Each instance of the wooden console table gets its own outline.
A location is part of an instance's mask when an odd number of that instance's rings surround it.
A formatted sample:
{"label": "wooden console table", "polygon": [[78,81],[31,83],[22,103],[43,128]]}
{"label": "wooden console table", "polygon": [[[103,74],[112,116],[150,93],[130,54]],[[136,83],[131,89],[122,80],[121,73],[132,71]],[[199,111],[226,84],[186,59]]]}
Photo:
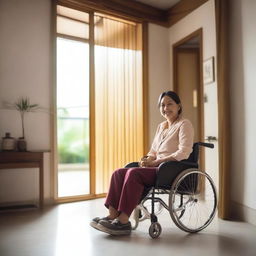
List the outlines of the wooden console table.
{"label": "wooden console table", "polygon": [[44,171],[43,160],[43,152],[19,152],[7,151],[3,151],[1,152],[0,153],[0,169],[6,169],[27,168],[39,168],[39,207],[41,208],[43,207],[44,195],[44,174],[43,169]]}

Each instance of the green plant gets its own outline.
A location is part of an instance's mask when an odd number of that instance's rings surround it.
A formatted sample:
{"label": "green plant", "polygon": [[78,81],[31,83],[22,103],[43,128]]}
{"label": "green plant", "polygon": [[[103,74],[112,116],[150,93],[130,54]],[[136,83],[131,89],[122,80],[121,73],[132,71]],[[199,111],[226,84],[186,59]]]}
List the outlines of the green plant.
{"label": "green plant", "polygon": [[28,112],[34,112],[40,109],[40,106],[37,104],[31,104],[29,98],[25,97],[27,98],[21,98],[16,102],[12,104],[9,105],[10,110],[11,109],[15,109],[16,110],[20,113],[22,125],[22,138],[25,138],[24,123],[25,114]]}
{"label": "green plant", "polygon": [[26,137],[25,136],[24,125],[24,121],[25,113],[29,112],[33,112],[39,109],[39,105],[37,104],[30,104],[30,102],[29,98],[20,98],[15,104],[14,102],[15,109],[19,111],[21,116],[22,126],[22,138]]}

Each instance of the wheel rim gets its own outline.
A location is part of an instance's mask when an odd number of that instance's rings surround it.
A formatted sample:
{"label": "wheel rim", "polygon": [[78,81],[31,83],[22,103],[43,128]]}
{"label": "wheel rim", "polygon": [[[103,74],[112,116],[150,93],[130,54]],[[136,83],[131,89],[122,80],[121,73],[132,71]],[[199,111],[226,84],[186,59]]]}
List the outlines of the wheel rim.
{"label": "wheel rim", "polygon": [[[187,170],[177,177],[173,185],[170,193],[169,202],[170,214],[173,220],[178,227],[185,231],[190,232],[197,232],[203,229],[210,224],[214,216],[216,211],[217,201],[216,190],[213,182],[209,175],[196,169]],[[183,194],[183,201],[182,204],[180,199]]]}

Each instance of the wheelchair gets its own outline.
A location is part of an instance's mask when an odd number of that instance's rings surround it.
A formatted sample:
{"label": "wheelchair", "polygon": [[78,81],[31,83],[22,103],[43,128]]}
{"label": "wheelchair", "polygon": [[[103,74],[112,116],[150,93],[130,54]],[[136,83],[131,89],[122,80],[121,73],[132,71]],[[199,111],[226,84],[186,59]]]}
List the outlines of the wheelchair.
{"label": "wheelchair", "polygon": [[[134,219],[133,230],[135,230],[140,222],[150,218],[151,224],[149,228],[149,235],[153,238],[158,238],[162,231],[162,229],[157,217],[164,208],[169,212],[171,218],[177,227],[186,232],[193,233],[199,232],[208,226],[212,221],[215,215],[217,207],[217,195],[214,183],[210,176],[204,171],[200,171],[198,163],[200,148],[202,146],[210,148],[214,148],[214,145],[210,143],[197,142],[193,144],[193,150],[188,159],[177,162],[178,161],[170,161],[162,163],[158,169],[156,182],[153,187],[145,187],[141,202],[134,210],[132,215]],[[124,166],[127,168],[138,167],[138,162],[133,162]],[[168,202],[159,197],[166,194],[168,198]]]}

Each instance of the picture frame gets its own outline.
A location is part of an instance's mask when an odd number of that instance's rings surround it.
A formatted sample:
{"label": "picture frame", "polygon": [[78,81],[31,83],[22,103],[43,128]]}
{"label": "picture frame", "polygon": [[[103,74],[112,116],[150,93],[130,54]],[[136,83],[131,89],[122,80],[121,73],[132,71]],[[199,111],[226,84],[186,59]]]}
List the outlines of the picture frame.
{"label": "picture frame", "polygon": [[210,58],[205,60],[203,63],[203,80],[204,84],[207,84],[211,83],[215,81],[215,77],[214,62],[214,57],[210,57]]}

